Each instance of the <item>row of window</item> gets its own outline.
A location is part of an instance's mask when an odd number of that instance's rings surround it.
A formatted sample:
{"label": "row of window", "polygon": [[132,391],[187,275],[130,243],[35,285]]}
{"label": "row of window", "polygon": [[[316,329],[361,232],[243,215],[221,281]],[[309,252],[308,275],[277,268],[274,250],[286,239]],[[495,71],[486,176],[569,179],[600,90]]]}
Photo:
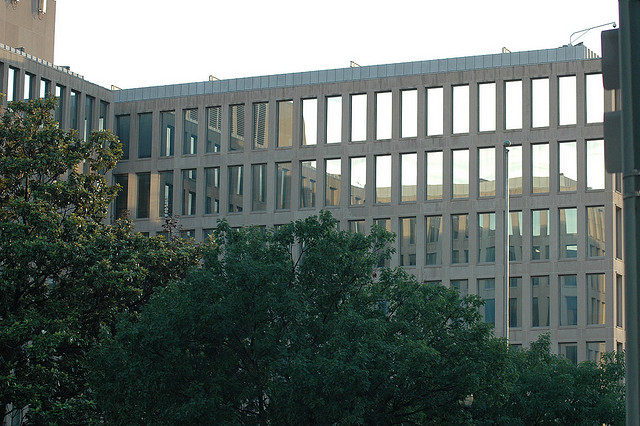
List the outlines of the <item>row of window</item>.
{"label": "row of window", "polygon": [[[98,100],[92,96],[84,93],[84,108],[81,112],[82,93],[76,90],[69,90],[67,99],[67,86],[56,84],[46,78],[39,78],[35,75],[28,72],[21,73],[20,69],[9,66],[7,72],[7,87],[0,91],[6,92],[6,101],[29,100],[51,96],[56,96],[58,101],[54,114],[54,118],[64,128],[79,130],[82,123],[82,136],[85,141],[93,130],[106,130],[107,122],[109,103],[103,100]],[[63,114],[68,106],[69,113],[68,118]]]}
{"label": "row of window", "polygon": [[[301,99],[299,119],[300,145],[317,145],[319,138],[318,120],[324,117],[323,141],[328,144],[340,143],[343,139],[343,122],[348,123],[349,141],[392,140],[393,106],[393,91],[375,92],[372,105],[375,122],[375,136],[367,136],[367,113],[370,102],[366,93],[348,95],[348,117],[343,117],[343,95],[324,97],[324,116],[319,117],[318,98]],[[294,135],[294,100],[280,100],[275,102],[275,115],[269,112],[274,105],[266,101],[252,103],[252,135],[245,135],[245,104],[229,105],[228,110],[228,151],[242,151],[245,147],[245,137],[251,136],[251,149],[258,150],[268,148],[270,144],[270,126],[275,125],[275,147],[292,147]],[[531,114],[531,128],[550,127],[550,98],[550,79],[546,77],[528,80],[504,81],[504,130],[523,129],[523,104],[524,82],[530,84]],[[451,86],[451,114],[444,114],[444,87],[425,88],[426,103],[425,136],[439,136],[449,132],[445,127],[445,120],[450,121],[452,134],[465,134],[470,132],[470,84]],[[205,124],[206,129],[204,149],[206,153],[221,151],[222,121],[222,106],[213,106],[204,108],[204,118],[198,108],[182,110],[182,155],[197,154],[200,121]],[[149,158],[152,154],[152,140],[160,141],[159,157],[175,155],[176,135],[176,111],[160,111],[159,137],[154,137],[152,112],[138,113],[138,158]],[[496,131],[498,94],[495,82],[484,82],[477,85],[477,104],[478,132]],[[557,77],[558,125],[575,125],[577,121],[577,77],[573,75]],[[399,138],[415,138],[418,134],[418,89],[406,89],[399,92]],[[587,74],[585,78],[586,104],[585,123],[602,123],[604,107],[604,93],[601,74]],[[131,115],[116,116],[116,131],[126,147],[125,159],[129,157],[128,148],[130,140]]]}

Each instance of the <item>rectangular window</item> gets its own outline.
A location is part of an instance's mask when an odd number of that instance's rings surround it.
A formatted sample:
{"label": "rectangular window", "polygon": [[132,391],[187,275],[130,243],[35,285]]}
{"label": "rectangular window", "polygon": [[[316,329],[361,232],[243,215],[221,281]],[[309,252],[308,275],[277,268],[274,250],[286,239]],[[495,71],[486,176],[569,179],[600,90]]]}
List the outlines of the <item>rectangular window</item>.
{"label": "rectangular window", "polygon": [[366,199],[366,157],[358,157],[356,158],[350,158],[350,205],[361,205],[365,203]]}
{"label": "rectangular window", "polygon": [[43,78],[40,82],[40,90],[39,97],[41,98],[45,98],[51,95],[51,81],[48,80]]}
{"label": "rectangular window", "polygon": [[417,201],[417,153],[408,153],[406,154],[401,154],[400,158],[401,162],[401,202],[413,202]]}
{"label": "rectangular window", "polygon": [[505,129],[509,130],[514,129],[521,129],[522,127],[523,108],[522,95],[522,83],[521,79],[516,81],[509,81],[505,82]]}
{"label": "rectangular window", "polygon": [[160,181],[159,188],[159,217],[169,217],[173,216],[173,171],[160,171],[159,174]]}
{"label": "rectangular window", "polygon": [[532,210],[532,260],[549,260],[550,231],[549,224],[549,209],[543,210]]}
{"label": "rectangular window", "polygon": [[276,163],[276,209],[291,209],[291,190],[292,162],[284,162],[282,163]]}
{"label": "rectangular window", "polygon": [[577,365],[577,343],[559,343],[559,353],[567,358],[572,364]]}
{"label": "rectangular window", "polygon": [[625,296],[624,292],[623,279],[621,275],[616,274],[616,327],[624,327],[624,304]]}
{"label": "rectangular window", "polygon": [[453,134],[469,133],[469,85],[462,85],[460,86],[453,86],[453,105],[452,116]]}
{"label": "rectangular window", "polygon": [[381,92],[375,94],[376,120],[376,140],[384,140],[391,139],[392,135],[392,92]]}
{"label": "rectangular window", "polygon": [[144,113],[138,114],[139,131],[138,134],[138,158],[151,158],[152,138],[152,113],[150,112],[148,113]]}
{"label": "rectangular window", "polygon": [[463,150],[452,150],[452,163],[453,177],[452,182],[453,186],[452,190],[453,198],[469,198],[469,152],[468,148]]}
{"label": "rectangular window", "polygon": [[509,191],[510,195],[522,195],[522,180],[523,176],[522,167],[522,146],[513,146],[508,149],[509,152],[508,157],[508,169]]}
{"label": "rectangular window", "polygon": [[590,361],[596,362],[600,362],[602,356],[606,350],[606,346],[605,342],[587,342],[586,346],[587,352],[586,359]]}
{"label": "rectangular window", "polygon": [[376,203],[382,203],[387,204],[391,202],[391,193],[392,171],[391,155],[381,155],[375,157],[376,159],[375,171],[376,191]]}
{"label": "rectangular window", "polygon": [[577,325],[577,275],[564,275],[559,277],[560,281],[560,326],[573,326]]}
{"label": "rectangular window", "polygon": [[558,78],[558,103],[559,125],[575,125],[577,117],[577,93],[576,76],[564,76]]}
{"label": "rectangular window", "polygon": [[416,242],[415,244],[416,236],[416,217],[409,217],[407,218],[400,218],[400,248],[399,252],[400,256],[400,266],[416,266]]}
{"label": "rectangular window", "polygon": [[496,232],[495,213],[478,213],[478,263],[491,263],[495,262]]}
{"label": "rectangular window", "polygon": [[622,209],[616,206],[615,211],[615,239],[616,237],[615,246],[615,256],[618,260],[623,258],[623,242],[624,244],[623,235],[623,224]]}
{"label": "rectangular window", "polygon": [[317,145],[317,98],[302,99],[302,121],[301,125],[302,145]]}
{"label": "rectangular window", "polygon": [[401,90],[401,138],[417,137],[417,89],[411,89],[409,90]]}
{"label": "rectangular window", "polygon": [[83,129],[84,133],[84,140],[86,141],[90,135],[94,128],[93,121],[93,113],[95,101],[95,98],[89,96],[85,96],[84,127]]}
{"label": "rectangular window", "polygon": [[586,207],[587,246],[587,257],[605,257],[605,210],[604,206]]}
{"label": "rectangular window", "polygon": [[237,105],[231,105],[229,111],[229,151],[241,151],[244,149],[245,125],[245,104],[239,104]]}
{"label": "rectangular window", "polygon": [[599,274],[586,274],[587,284],[587,324],[592,325],[605,324],[605,304],[606,300],[605,289],[605,276],[604,272]]}
{"label": "rectangular window", "polygon": [[478,132],[495,131],[496,125],[496,86],[494,82],[489,83],[482,83],[478,84]]}
{"label": "rectangular window", "polygon": [[232,213],[243,212],[243,166],[228,166],[228,212]]}
{"label": "rectangular window", "polygon": [[182,215],[196,215],[196,200],[197,180],[196,169],[188,169],[182,171],[182,187],[183,191],[182,204]]}
{"label": "rectangular window", "polygon": [[117,219],[128,216],[128,174],[123,174],[121,175],[114,175],[114,183],[121,187],[115,199],[114,204],[114,218]]}
{"label": "rectangular window", "polygon": [[558,145],[558,160],[559,182],[559,188],[560,192],[577,191],[577,151],[576,142],[560,142]]}
{"label": "rectangular window", "polygon": [[365,220],[352,220],[348,222],[349,224],[349,232],[356,233],[364,234],[365,232]]}
{"label": "rectangular window", "polygon": [[469,239],[468,216],[467,214],[451,215],[451,230],[452,228],[451,237],[452,257],[451,262],[452,264],[465,263],[469,263]]}
{"label": "rectangular window", "polygon": [[531,277],[532,303],[532,327],[549,327],[550,299],[550,281],[548,276]]}
{"label": "rectangular window", "polygon": [[604,112],[604,90],[602,80],[602,74],[588,74],[586,77],[586,123],[598,123],[603,122]]}
{"label": "rectangular window", "polygon": [[34,86],[35,78],[32,74],[26,73],[25,72],[24,89],[24,96],[25,100],[30,100],[35,98],[34,93]]}
{"label": "rectangular window", "polygon": [[563,208],[559,210],[559,258],[577,258],[577,208]]}
{"label": "rectangular window", "polygon": [[253,128],[252,149],[263,149],[268,147],[269,129],[269,106],[268,102],[253,103]]}
{"label": "rectangular window", "polygon": [[531,79],[531,100],[532,104],[531,108],[532,120],[532,127],[535,128],[548,127],[550,114],[549,109],[550,104],[549,99],[549,79],[546,78]]}
{"label": "rectangular window", "polygon": [[175,144],[175,111],[160,111],[161,135],[160,157],[170,156],[174,156]]}
{"label": "rectangular window", "polygon": [[290,100],[277,101],[278,126],[277,143],[277,147],[291,147],[293,138],[293,101]]}
{"label": "rectangular window", "polygon": [[351,95],[351,141],[356,142],[366,140],[367,117],[367,94],[357,94],[355,95]]}
{"label": "rectangular window", "polygon": [[438,151],[434,152],[426,152],[426,199],[429,200],[440,200],[443,196],[443,169],[444,163],[442,151]]}
{"label": "rectangular window", "polygon": [[481,197],[491,197],[495,196],[495,190],[496,186],[495,175],[496,170],[495,163],[495,148],[491,147],[492,148],[478,148],[478,169],[479,177],[478,175],[479,195]]}
{"label": "rectangular window", "polygon": [[328,144],[336,143],[340,143],[342,139],[342,97],[339,96],[326,97],[326,140]]}
{"label": "rectangular window", "polygon": [[478,279],[478,295],[485,301],[484,305],[479,308],[483,322],[495,325],[495,278],[490,278],[488,279]]}
{"label": "rectangular window", "polygon": [[193,109],[188,109],[184,110],[183,123],[183,155],[192,155],[197,154],[198,128],[198,108]]}
{"label": "rectangular window", "polygon": [[7,102],[15,101],[20,100],[18,92],[19,76],[19,70],[9,66],[8,72],[7,95],[6,93],[7,98]]}
{"label": "rectangular window", "polygon": [[340,204],[341,182],[341,159],[329,159],[325,161],[325,206],[336,206]]}
{"label": "rectangular window", "polygon": [[468,280],[451,280],[450,283],[450,288],[455,289],[457,290],[460,295],[460,297],[465,297],[469,295],[469,291]]}
{"label": "rectangular window", "polygon": [[70,94],[70,120],[69,125],[70,129],[78,130],[79,103],[81,94],[79,92],[72,90]]}
{"label": "rectangular window", "polygon": [[438,265],[442,264],[442,256],[443,250],[441,236],[443,233],[443,225],[442,216],[427,216],[426,219],[426,265]]}
{"label": "rectangular window", "polygon": [[300,174],[301,178],[300,187],[300,208],[312,208],[316,206],[317,182],[317,176],[316,163],[315,159],[310,161],[301,161],[301,170]]}
{"label": "rectangular window", "polygon": [[215,167],[213,168],[205,168],[205,214],[211,214],[220,212],[220,167]]}
{"label": "rectangular window", "polygon": [[207,125],[207,137],[205,151],[208,153],[220,151],[221,143],[221,135],[222,115],[220,106],[206,107]]}
{"label": "rectangular window", "polygon": [[56,121],[62,126],[63,125],[64,105],[64,99],[65,87],[60,85],[56,85],[55,91],[55,95],[57,99],[57,104],[55,110],[54,116]]}
{"label": "rectangular window", "polygon": [[518,328],[522,327],[522,304],[523,300],[522,295],[522,277],[511,277],[509,280],[509,324],[510,328]]}
{"label": "rectangular window", "polygon": [[586,143],[586,176],[587,190],[601,190],[605,189],[605,177],[604,144],[604,140],[600,139],[601,140],[588,140]]}
{"label": "rectangular window", "polygon": [[136,174],[138,186],[137,201],[137,207],[136,218],[140,219],[143,218],[149,218],[150,208],[150,173],[140,173]]}
{"label": "rectangular window", "polygon": [[549,193],[549,146],[548,142],[543,144],[535,144],[531,146],[532,154],[532,193]]}
{"label": "rectangular window", "polygon": [[509,233],[509,260],[515,262],[522,262],[522,211],[511,211],[509,215],[508,231]]}
{"label": "rectangular window", "polygon": [[427,136],[443,135],[444,114],[443,97],[443,87],[427,88],[427,117],[426,121],[427,127]]}
{"label": "rectangular window", "polygon": [[266,179],[266,164],[255,164],[251,166],[252,168],[252,211],[266,211],[266,194],[267,190]]}
{"label": "rectangular window", "polygon": [[[387,232],[391,232],[391,222],[389,218],[381,218],[379,219],[374,219],[374,224],[379,227],[387,231]],[[377,267],[390,267],[390,259],[384,256],[380,256]],[[389,243],[386,244],[385,250],[389,248]]]}
{"label": "rectangular window", "polygon": [[101,101],[100,102],[99,111],[99,115],[98,130],[106,130],[107,126],[108,110],[109,105],[107,102]]}
{"label": "rectangular window", "polygon": [[122,144],[123,155],[122,156],[122,160],[126,160],[129,159],[130,133],[130,126],[131,128],[130,120],[130,115],[121,115],[116,117],[116,135],[119,139]]}

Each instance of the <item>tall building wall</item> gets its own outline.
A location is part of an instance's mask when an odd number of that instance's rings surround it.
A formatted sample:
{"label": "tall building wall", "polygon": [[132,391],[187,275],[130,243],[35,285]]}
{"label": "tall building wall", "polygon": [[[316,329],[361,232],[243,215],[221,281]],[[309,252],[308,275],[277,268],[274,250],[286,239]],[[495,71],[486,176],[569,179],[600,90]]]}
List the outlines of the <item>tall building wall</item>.
{"label": "tall building wall", "polygon": [[54,59],[54,48],[56,0],[4,0],[0,6],[0,43],[13,48],[20,49],[33,56],[44,60],[53,63]]}

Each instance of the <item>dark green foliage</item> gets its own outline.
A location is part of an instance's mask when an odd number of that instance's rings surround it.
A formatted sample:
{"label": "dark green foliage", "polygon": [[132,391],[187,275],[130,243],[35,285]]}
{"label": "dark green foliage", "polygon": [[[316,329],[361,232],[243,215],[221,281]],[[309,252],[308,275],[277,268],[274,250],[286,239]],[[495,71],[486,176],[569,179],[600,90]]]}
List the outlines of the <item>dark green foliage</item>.
{"label": "dark green foliage", "polygon": [[154,295],[137,322],[123,321],[112,341],[104,344],[95,353],[91,381],[108,424],[349,424],[385,424],[416,423],[457,424],[470,420],[460,401],[477,390],[494,374],[493,363],[507,356],[504,344],[493,338],[489,326],[479,321],[478,298],[460,299],[457,292],[440,286],[421,284],[402,270],[375,269],[391,235],[377,228],[369,236],[336,231],[334,218],[327,213],[265,232],[253,228],[233,230],[223,222],[214,234],[215,246],[207,255],[205,267]]}
{"label": "dark green foliage", "polygon": [[120,142],[109,132],[94,132],[86,142],[78,139],[74,133],[61,130],[50,114],[56,99],[11,102],[3,113],[0,127],[0,407],[28,408],[28,420],[33,423],[86,424],[96,406],[86,382],[86,353],[99,339],[102,332],[114,327],[116,315],[123,312],[135,315],[139,305],[152,293],[154,287],[183,276],[190,265],[197,264],[199,257],[197,247],[185,241],[166,242],[160,239],[149,239],[134,233],[130,222],[120,221],[112,226],[104,223],[106,212],[118,189],[108,186],[104,174],[115,165],[121,154]]}

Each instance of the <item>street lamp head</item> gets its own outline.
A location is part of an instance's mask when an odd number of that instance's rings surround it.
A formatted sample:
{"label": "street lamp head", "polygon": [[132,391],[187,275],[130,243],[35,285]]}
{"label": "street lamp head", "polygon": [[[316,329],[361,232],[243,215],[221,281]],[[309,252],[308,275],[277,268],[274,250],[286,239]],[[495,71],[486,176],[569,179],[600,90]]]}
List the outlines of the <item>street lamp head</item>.
{"label": "street lamp head", "polygon": [[511,142],[510,140],[506,140],[505,142],[504,140],[504,147],[509,147],[511,146]]}

